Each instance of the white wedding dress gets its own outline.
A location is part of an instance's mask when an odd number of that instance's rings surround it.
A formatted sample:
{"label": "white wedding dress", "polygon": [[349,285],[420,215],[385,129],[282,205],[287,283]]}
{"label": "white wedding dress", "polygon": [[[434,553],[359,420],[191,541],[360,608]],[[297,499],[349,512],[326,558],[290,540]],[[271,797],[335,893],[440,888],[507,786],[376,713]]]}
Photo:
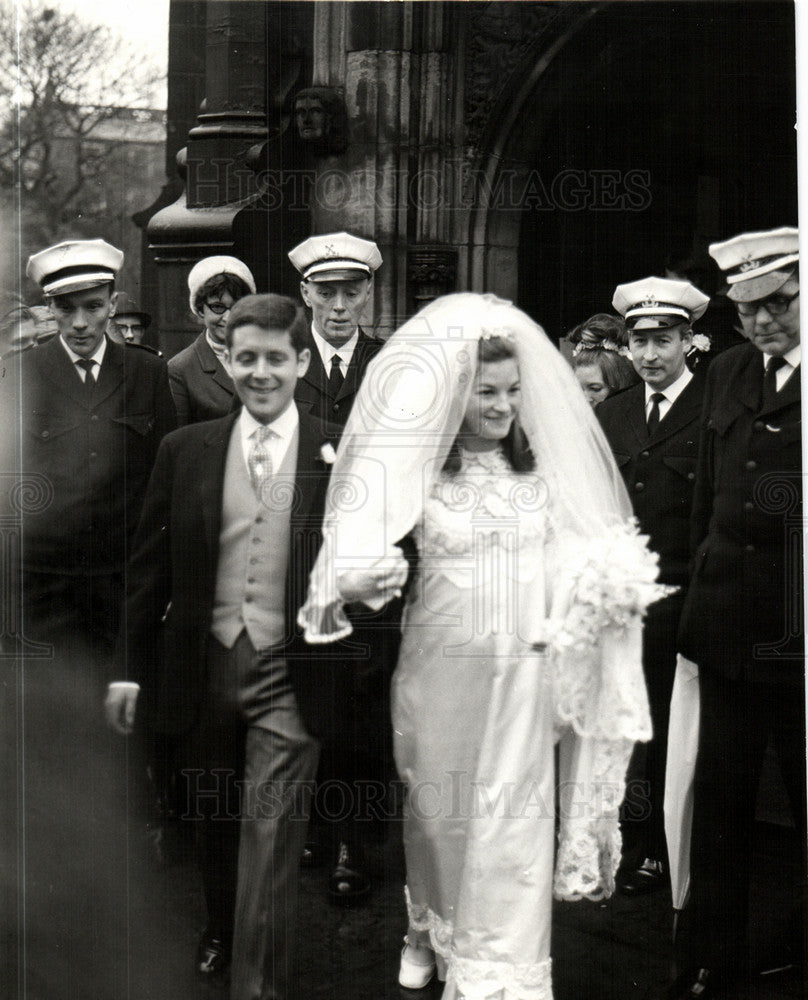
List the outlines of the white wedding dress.
{"label": "white wedding dress", "polygon": [[[566,363],[536,324],[513,306],[492,296],[458,293],[432,302],[396,332],[368,369],[336,455],[323,526],[323,542],[298,619],[309,643],[333,642],[351,634],[341,587],[354,595],[363,579],[369,606],[378,607],[391,595],[379,595],[378,585],[402,558],[395,544],[413,530],[421,559],[408,591],[401,649],[392,692],[396,762],[409,791],[404,822],[410,943],[431,945],[446,983],[442,1000],[552,1000],[550,938],[552,899],[599,899],[611,894],[620,857],[619,808],[633,742],[650,738],[650,721],[642,671],[641,622],[647,605],[662,596],[655,557],[631,520],[631,505],[607,442]],[[521,395],[519,423],[536,463],[536,472],[516,473],[500,451],[461,453],[458,473],[441,472],[450,444],[457,441],[474,380],[480,340],[495,337],[511,342],[519,364]],[[559,775],[553,765],[558,742]]]}
{"label": "white wedding dress", "polygon": [[461,472],[440,477],[425,504],[423,519],[416,532],[421,568],[410,589],[399,662],[393,680],[393,720],[397,766],[408,788],[405,834],[408,909],[411,929],[428,932],[429,942],[445,964],[447,983],[444,997],[551,1000],[550,941],[554,843],[554,743],[551,677],[546,656],[531,649],[529,617],[545,587],[547,542],[544,499],[533,474],[515,474],[500,451],[477,454],[462,452]]}

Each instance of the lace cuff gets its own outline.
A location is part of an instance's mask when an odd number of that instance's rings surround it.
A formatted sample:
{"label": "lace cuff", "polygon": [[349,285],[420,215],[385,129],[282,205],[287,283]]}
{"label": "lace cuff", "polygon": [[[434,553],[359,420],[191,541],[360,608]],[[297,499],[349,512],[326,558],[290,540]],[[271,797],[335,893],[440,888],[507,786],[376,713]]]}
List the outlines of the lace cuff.
{"label": "lace cuff", "polygon": [[633,741],[625,739],[606,740],[580,737],[573,731],[569,731],[561,742],[559,753],[559,781],[560,803],[559,842],[554,881],[554,894],[557,899],[572,901],[583,899],[598,900],[612,896],[615,886],[615,875],[621,859],[621,837],[619,823],[619,808],[625,794],[625,776],[633,748]]}

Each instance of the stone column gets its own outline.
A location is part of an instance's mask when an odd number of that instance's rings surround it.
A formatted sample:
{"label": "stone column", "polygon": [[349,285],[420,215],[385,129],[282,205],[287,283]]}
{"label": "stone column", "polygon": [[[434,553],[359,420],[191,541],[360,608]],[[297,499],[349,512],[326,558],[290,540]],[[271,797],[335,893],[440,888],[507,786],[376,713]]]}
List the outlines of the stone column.
{"label": "stone column", "polygon": [[[252,267],[234,238],[233,225],[237,213],[258,196],[258,181],[246,161],[248,151],[267,137],[266,98],[266,4],[249,0],[232,3],[213,0],[206,4],[193,4],[191,11],[178,10],[176,4],[171,6],[172,30],[182,20],[186,30],[185,44],[202,37],[205,55],[204,96],[196,125],[188,133],[187,146],[177,154],[178,171],[186,186],[178,199],[152,216],[147,229],[149,249],[157,261],[158,319],[162,348],[169,357],[199,332],[188,310],[186,280],[189,269],[197,260],[212,254],[227,253],[242,257]],[[188,22],[188,14],[204,17],[204,26]],[[172,49],[171,58],[177,59],[177,49]]]}
{"label": "stone column", "polygon": [[378,273],[372,322],[378,336],[387,336],[422,302],[433,296],[423,283],[416,297],[412,280],[428,274],[431,289],[450,290],[454,273],[450,213],[443,210],[453,188],[453,143],[456,109],[452,57],[447,26],[453,15],[441,4],[400,3],[317,4],[314,26],[314,84],[333,87],[344,93],[351,131],[347,153],[321,161],[317,167],[312,215],[313,233],[345,229],[377,241],[385,261]]}

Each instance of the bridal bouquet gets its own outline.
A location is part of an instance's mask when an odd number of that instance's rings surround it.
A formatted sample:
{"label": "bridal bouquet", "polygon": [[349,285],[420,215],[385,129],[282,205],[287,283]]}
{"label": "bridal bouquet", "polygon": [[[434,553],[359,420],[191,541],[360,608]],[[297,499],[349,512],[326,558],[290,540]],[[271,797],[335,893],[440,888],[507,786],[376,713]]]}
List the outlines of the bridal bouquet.
{"label": "bridal bouquet", "polygon": [[648,537],[640,534],[636,523],[632,520],[617,528],[612,534],[595,539],[568,541],[563,544],[559,553],[560,571],[563,581],[563,600],[553,602],[564,607],[564,613],[551,617],[549,643],[558,650],[590,649],[601,640],[606,629],[622,629],[639,624],[649,605],[673,592],[674,588],[657,583],[658,569],[658,555],[647,547]]}

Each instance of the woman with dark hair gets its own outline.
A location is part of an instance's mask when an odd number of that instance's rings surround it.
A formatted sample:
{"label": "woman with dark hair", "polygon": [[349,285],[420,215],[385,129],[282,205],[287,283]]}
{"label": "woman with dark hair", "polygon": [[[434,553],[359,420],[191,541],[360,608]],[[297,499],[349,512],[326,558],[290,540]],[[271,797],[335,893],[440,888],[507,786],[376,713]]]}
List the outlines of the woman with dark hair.
{"label": "woman with dark hair", "polygon": [[[310,642],[334,641],[352,632],[343,604],[358,601],[378,609],[401,589],[409,570],[395,541],[413,532],[419,563],[408,588],[399,657],[391,688],[396,765],[407,789],[404,832],[409,926],[398,977],[401,987],[420,989],[436,974],[445,981],[442,999],[551,1000],[550,939],[552,897],[597,899],[612,893],[620,851],[618,814],[632,742],[651,735],[640,654],[641,612],[657,596],[656,565],[630,523],[631,507],[611,452],[565,361],[540,328],[522,312],[495,297],[464,293],[437,299],[396,332],[369,367],[343,435],[330,483],[323,540],[300,621]],[[554,740],[560,740],[561,811],[556,872]]]}
{"label": "woman with dark hair", "polygon": [[639,378],[630,360],[627,332],[622,318],[608,314],[595,314],[568,334],[567,339],[573,345],[572,356],[572,367],[587,400],[593,406],[612,395],[637,383]]}
{"label": "woman with dark hair", "polygon": [[169,380],[180,426],[227,415],[233,405],[234,387],[222,363],[225,347],[225,329],[230,310],[237,300],[256,291],[255,281],[249,269],[242,261],[230,256],[212,256],[199,261],[188,275],[189,302],[192,313],[205,327],[195,341],[168,361]]}

